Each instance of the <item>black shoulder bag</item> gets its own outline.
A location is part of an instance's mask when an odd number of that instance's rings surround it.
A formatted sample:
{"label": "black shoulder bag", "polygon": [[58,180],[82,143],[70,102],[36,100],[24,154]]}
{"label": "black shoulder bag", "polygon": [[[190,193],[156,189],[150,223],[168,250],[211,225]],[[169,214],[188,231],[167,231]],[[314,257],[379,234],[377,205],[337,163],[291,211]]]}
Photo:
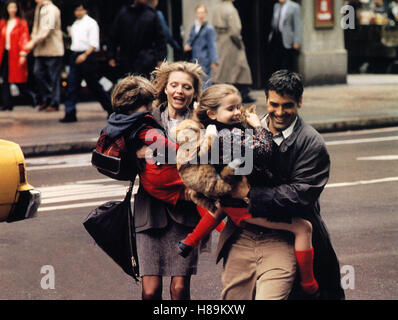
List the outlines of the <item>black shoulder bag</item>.
{"label": "black shoulder bag", "polygon": [[101,249],[110,257],[122,268],[124,272],[133,277],[136,281],[140,281],[137,249],[136,244],[136,240],[134,219],[131,208],[131,199],[134,181],[131,181],[125,197],[123,201],[108,201],[90,212],[83,224],[85,228]]}

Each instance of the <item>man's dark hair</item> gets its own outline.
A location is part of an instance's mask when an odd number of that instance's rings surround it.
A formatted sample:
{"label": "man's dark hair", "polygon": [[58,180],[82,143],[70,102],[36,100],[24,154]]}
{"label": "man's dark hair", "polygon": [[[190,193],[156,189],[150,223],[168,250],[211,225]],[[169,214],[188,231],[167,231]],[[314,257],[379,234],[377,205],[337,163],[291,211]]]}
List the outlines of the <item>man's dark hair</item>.
{"label": "man's dark hair", "polygon": [[287,70],[279,70],[272,74],[266,84],[265,91],[267,99],[269,91],[274,91],[281,96],[288,95],[294,98],[297,103],[302,96],[304,90],[302,77],[300,74]]}
{"label": "man's dark hair", "polygon": [[87,6],[86,1],[82,0],[78,0],[74,1],[74,2],[72,6],[72,9],[75,10],[77,8],[82,7],[86,10],[88,9]]}

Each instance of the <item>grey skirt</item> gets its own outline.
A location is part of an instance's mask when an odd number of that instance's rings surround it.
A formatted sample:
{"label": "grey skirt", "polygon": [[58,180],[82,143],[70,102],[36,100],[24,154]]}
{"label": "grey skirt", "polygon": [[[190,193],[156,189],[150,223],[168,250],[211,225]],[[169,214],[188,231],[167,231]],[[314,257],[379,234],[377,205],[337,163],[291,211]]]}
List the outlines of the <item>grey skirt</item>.
{"label": "grey skirt", "polygon": [[161,276],[188,276],[197,273],[198,253],[197,247],[187,258],[181,257],[178,253],[178,242],[184,239],[188,234],[192,232],[193,228],[178,224],[168,217],[168,223],[166,228],[158,229],[151,229],[136,233],[137,239],[137,247],[139,264],[140,276],[147,276],[152,275]]}

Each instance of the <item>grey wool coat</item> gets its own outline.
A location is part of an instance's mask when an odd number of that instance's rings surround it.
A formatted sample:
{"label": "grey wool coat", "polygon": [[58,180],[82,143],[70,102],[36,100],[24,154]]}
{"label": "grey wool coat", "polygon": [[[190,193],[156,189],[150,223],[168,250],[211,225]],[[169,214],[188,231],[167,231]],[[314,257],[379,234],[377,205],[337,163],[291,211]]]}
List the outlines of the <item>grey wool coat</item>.
{"label": "grey wool coat", "polygon": [[232,3],[228,1],[222,1],[215,9],[213,13],[212,24],[216,31],[217,41],[218,65],[214,72],[212,79],[214,83],[246,84],[248,85],[252,84],[252,75],[247,60],[245,48],[241,35],[241,31],[242,27],[240,18],[238,12]]}

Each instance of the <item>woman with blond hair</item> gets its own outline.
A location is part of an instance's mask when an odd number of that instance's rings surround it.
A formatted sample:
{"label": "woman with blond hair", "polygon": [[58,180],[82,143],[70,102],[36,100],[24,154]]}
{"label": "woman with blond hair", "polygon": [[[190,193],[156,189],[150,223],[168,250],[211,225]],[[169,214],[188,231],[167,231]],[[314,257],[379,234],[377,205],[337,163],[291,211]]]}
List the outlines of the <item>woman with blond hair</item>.
{"label": "woman with blond hair", "polygon": [[[176,244],[190,233],[199,220],[195,205],[190,201],[180,200],[174,205],[159,200],[153,197],[140,185],[134,200],[134,209],[140,272],[142,279],[142,300],[162,300],[162,277],[167,276],[171,277],[170,290],[171,299],[175,300],[190,299],[190,279],[192,274],[196,274],[198,258],[197,250],[187,259],[180,257],[176,248]],[[165,62],[153,72],[157,100],[153,103],[152,115],[168,133],[181,121],[192,116],[194,102],[201,94],[203,72],[200,65],[186,62],[169,63]],[[162,164],[153,164],[153,170],[162,170]],[[151,170],[151,166],[147,164],[145,170]]]}

